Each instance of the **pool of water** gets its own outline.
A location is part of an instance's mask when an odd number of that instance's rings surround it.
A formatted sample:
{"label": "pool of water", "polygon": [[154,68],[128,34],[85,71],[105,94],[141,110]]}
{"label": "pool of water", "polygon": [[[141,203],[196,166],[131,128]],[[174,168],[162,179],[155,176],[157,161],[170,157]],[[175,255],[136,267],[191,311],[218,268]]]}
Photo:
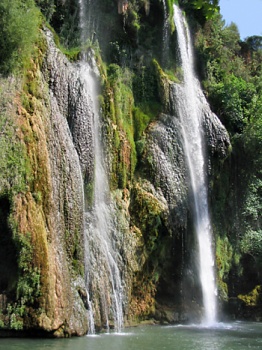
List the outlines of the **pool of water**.
{"label": "pool of water", "polygon": [[7,350],[80,350],[177,350],[244,350],[251,349],[262,350],[262,323],[254,323],[236,322],[227,324],[222,323],[212,328],[205,328],[193,325],[189,326],[146,326],[126,329],[122,332],[117,334],[113,333],[66,339],[16,339],[12,338],[0,339],[0,350]]}

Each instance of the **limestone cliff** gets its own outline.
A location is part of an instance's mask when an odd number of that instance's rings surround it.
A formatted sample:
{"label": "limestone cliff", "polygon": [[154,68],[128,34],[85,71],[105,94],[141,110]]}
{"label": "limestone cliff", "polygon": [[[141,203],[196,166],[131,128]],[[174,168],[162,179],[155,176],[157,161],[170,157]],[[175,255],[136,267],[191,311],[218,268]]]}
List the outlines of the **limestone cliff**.
{"label": "limestone cliff", "polygon": [[[198,319],[201,309],[202,298],[196,264],[196,240],[194,232],[188,168],[184,153],[180,122],[177,111],[177,105],[181,74],[176,52],[176,33],[168,18],[173,12],[160,1],[125,1],[105,2],[101,0],[91,3],[86,10],[90,20],[83,27],[88,29],[89,39],[77,51],[72,64],[55,43],[52,32],[43,25],[37,51],[21,77],[11,75],[0,80],[2,90],[0,128],[0,143],[2,154],[0,161],[0,309],[0,327],[5,331],[18,331],[29,334],[61,337],[86,334],[93,320],[96,329],[114,327],[113,296],[115,285],[100,249],[102,245],[94,224],[104,213],[104,209],[95,213],[94,197],[96,156],[95,151],[96,138],[101,138],[110,191],[105,196],[105,211],[110,211],[110,218],[106,216],[111,242],[116,254],[107,256],[115,259],[113,272],[118,271],[120,282],[121,305],[125,325],[151,318],[170,323]],[[212,206],[214,239],[220,300],[227,302],[237,280],[233,275],[240,263],[234,255],[226,213],[227,192],[233,201],[238,182],[231,175],[230,141],[228,133],[217,116],[212,112],[200,88],[197,95],[200,101],[207,162],[206,173],[208,180],[209,200]],[[42,9],[66,44],[72,37],[73,43],[79,44],[79,4],[75,1],[63,1],[53,14],[46,8]],[[100,87],[98,95],[101,129],[95,134],[95,117],[89,83],[83,76],[82,62],[78,59],[83,56],[90,63]],[[255,287],[251,284],[253,291],[239,297],[243,302],[250,303],[262,292],[260,286]],[[65,40],[67,23],[72,24]],[[68,13],[72,5],[72,16]]]}
{"label": "limestone cliff", "polygon": [[[8,311],[3,310],[3,316],[8,328],[28,330],[36,329],[60,336],[75,334],[82,335],[87,332],[86,294],[84,279],[84,243],[83,218],[84,204],[82,176],[92,176],[92,168],[93,158],[91,145],[93,141],[90,129],[92,118],[77,66],[71,65],[55,46],[50,32],[46,30],[43,39],[47,42],[44,51],[39,53],[40,59],[32,64],[27,83],[29,85],[33,81],[36,86],[36,91],[26,93],[25,99],[30,103],[30,109],[21,100],[22,91],[14,102],[17,109],[15,119],[17,135],[25,150],[30,169],[30,173],[25,190],[18,193],[10,190],[9,196],[12,203],[9,214],[15,226],[14,240],[18,242],[14,251],[18,261],[17,271],[18,281],[6,290],[0,290]],[[81,127],[85,127],[85,141],[78,139],[74,146],[74,136]],[[84,141],[86,151],[81,153],[81,160],[78,153]],[[84,116],[85,120],[84,126],[80,125],[79,115]],[[72,133],[68,126],[73,124]]]}
{"label": "limestone cliff", "polygon": [[[149,279],[156,289],[156,293],[151,293],[156,299],[159,310],[156,315],[170,322],[182,321],[189,317],[196,317],[197,310],[189,310],[192,302],[200,303],[199,284],[194,251],[196,244],[192,228],[193,223],[187,164],[184,154],[180,123],[176,111],[176,96],[174,92],[177,85],[167,80],[162,84],[168,90],[161,96],[168,96],[169,100],[164,105],[169,106],[166,110],[168,114],[160,114],[156,120],[150,124],[146,132],[144,150],[142,157],[143,167],[142,174],[139,184],[139,193],[135,185],[134,194],[134,207],[133,212],[138,226],[143,233],[148,254],[147,270],[144,274],[149,274]],[[230,142],[228,133],[219,120],[211,111],[200,90],[199,95],[202,105],[202,117],[206,143],[205,147],[211,164],[215,156],[221,161],[229,155]],[[177,311],[171,316],[167,316],[167,310],[163,311],[162,305],[167,305]],[[212,177],[211,165],[209,171]]]}
{"label": "limestone cliff", "polygon": [[[93,112],[86,86],[81,77],[79,65],[70,63],[56,48],[50,31],[46,29],[43,33],[47,45],[32,66],[27,84],[34,82],[37,90],[25,95],[30,104],[30,108],[18,99],[16,118],[18,138],[25,145],[26,155],[30,164],[30,180],[25,191],[12,192],[12,206],[9,213],[16,226],[16,238],[20,246],[15,248],[17,252],[31,248],[28,258],[18,258],[17,275],[18,282],[8,291],[2,290],[2,298],[8,311],[2,311],[7,328],[29,330],[36,329],[59,336],[86,333],[88,328],[87,309],[87,293],[85,289],[84,260],[85,238],[84,221],[84,184],[92,183],[94,174]],[[176,100],[172,98],[168,101],[170,109],[150,124],[145,134],[140,171],[126,189],[114,191],[112,202],[117,222],[116,244],[122,256],[119,261],[125,292],[124,314],[127,321],[155,314],[156,301],[164,295],[177,295],[175,304],[179,304],[180,293],[175,286],[181,282],[178,272],[182,269],[181,260],[184,252],[180,249],[187,231],[190,208],[186,167],[181,141],[179,122],[174,114]],[[226,154],[229,142],[226,133],[214,115],[206,109],[203,113],[211,154],[218,153],[222,159]],[[101,315],[100,297],[98,291],[102,284],[94,277],[92,292],[98,299],[94,300],[96,325],[100,328],[105,321]],[[109,114],[107,137],[117,131]],[[132,152],[122,149],[125,153],[122,162],[131,164]],[[166,79],[167,96],[172,96],[173,84]],[[130,144],[125,132],[120,129],[123,144]],[[109,163],[115,159],[109,154]],[[176,265],[176,274],[170,273]]]}

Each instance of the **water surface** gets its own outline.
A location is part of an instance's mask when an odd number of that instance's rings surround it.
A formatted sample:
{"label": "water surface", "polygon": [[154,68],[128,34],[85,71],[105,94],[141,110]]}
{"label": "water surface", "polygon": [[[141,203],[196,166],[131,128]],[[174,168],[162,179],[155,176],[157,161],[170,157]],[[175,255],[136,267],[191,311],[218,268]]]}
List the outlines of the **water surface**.
{"label": "water surface", "polygon": [[229,324],[220,324],[216,327],[212,328],[202,328],[195,326],[146,326],[127,329],[118,334],[114,333],[91,336],[87,336],[79,338],[63,339],[0,339],[0,350],[70,350],[168,350],[248,350],[246,349],[258,350],[262,350],[262,323],[251,323],[238,322]]}

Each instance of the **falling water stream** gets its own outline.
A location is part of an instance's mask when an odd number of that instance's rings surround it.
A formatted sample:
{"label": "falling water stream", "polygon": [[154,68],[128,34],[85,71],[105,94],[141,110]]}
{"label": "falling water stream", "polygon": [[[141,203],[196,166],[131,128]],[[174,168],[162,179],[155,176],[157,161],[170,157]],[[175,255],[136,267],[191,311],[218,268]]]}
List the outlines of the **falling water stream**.
{"label": "falling water stream", "polygon": [[[120,271],[118,266],[119,254],[116,248],[115,239],[117,230],[115,226],[113,208],[110,197],[110,193],[104,157],[102,138],[102,129],[99,112],[97,83],[99,79],[99,74],[94,59],[91,65],[87,62],[92,58],[92,52],[89,58],[83,53],[83,59],[80,66],[81,76],[85,84],[92,107],[94,122],[94,146],[95,162],[93,192],[93,201],[92,208],[87,210],[85,214],[86,254],[86,284],[88,300],[89,315],[89,333],[94,333],[95,329],[94,324],[95,312],[101,315],[103,326],[109,329],[110,320],[113,319],[115,331],[120,332],[123,326],[123,289]],[[85,1],[79,0],[81,37],[83,43],[87,40],[88,36],[86,32],[87,24]]]}
{"label": "falling water stream", "polygon": [[[114,320],[114,329],[119,332],[123,326],[123,286],[119,266],[119,255],[116,248],[116,229],[114,221],[108,181],[103,152],[101,125],[97,97],[96,79],[94,75],[94,65],[90,66],[85,57],[81,66],[81,75],[84,80],[93,106],[94,122],[94,145],[95,159],[94,182],[93,192],[94,196],[92,209],[86,212],[86,232],[87,242],[86,246],[87,272],[86,285],[88,293],[89,321],[90,333],[94,332],[94,313],[100,313],[102,321],[108,329],[111,318]],[[207,186],[205,176],[205,161],[202,137],[201,102],[202,91],[193,71],[193,55],[189,32],[186,22],[179,8],[174,4],[174,19],[177,31],[179,48],[184,78],[183,84],[176,84],[176,97],[183,138],[184,148],[189,169],[194,207],[195,229],[198,238],[199,252],[199,272],[202,288],[204,311],[203,324],[212,325],[216,323],[216,289],[214,271],[214,263],[212,249],[212,234],[209,216]],[[79,0],[80,8],[80,26],[82,33],[81,37],[84,44],[89,35],[85,31],[87,18],[84,0]]]}
{"label": "falling water stream", "polygon": [[190,176],[193,201],[194,205],[195,229],[197,235],[199,248],[199,272],[203,297],[204,315],[202,323],[206,325],[211,325],[216,323],[216,289],[214,267],[214,261],[212,249],[212,235],[208,204],[208,197],[205,170],[205,161],[202,134],[202,126],[201,91],[199,82],[195,76],[194,71],[193,53],[189,30],[184,17],[178,6],[174,5],[174,19],[177,32],[179,50],[184,78],[183,83],[176,87],[176,96],[178,107],[178,112],[181,124],[185,154],[187,159]]}
{"label": "falling water stream", "polygon": [[[103,314],[106,321],[106,327],[109,328],[109,321],[113,316],[114,324],[114,328],[117,332],[121,331],[123,324],[123,312],[122,308],[123,298],[123,290],[120,272],[118,266],[118,253],[115,247],[114,237],[116,229],[113,217],[113,208],[110,199],[110,194],[106,168],[104,162],[103,147],[101,139],[102,132],[97,99],[97,83],[94,71],[87,62],[82,62],[81,67],[81,75],[89,89],[89,92],[93,107],[94,119],[94,130],[95,140],[94,144],[95,160],[93,203],[91,210],[86,211],[86,220],[85,224],[87,240],[86,245],[87,290],[91,296],[99,291],[100,309],[100,313]],[[89,323],[95,323],[91,320],[95,318],[89,313]],[[94,332],[91,328],[89,331]]]}
{"label": "falling water stream", "polygon": [[166,0],[162,0],[163,4],[164,17],[163,26],[163,38],[162,57],[162,62],[163,60],[164,64],[168,56],[169,44],[169,15],[166,3]]}

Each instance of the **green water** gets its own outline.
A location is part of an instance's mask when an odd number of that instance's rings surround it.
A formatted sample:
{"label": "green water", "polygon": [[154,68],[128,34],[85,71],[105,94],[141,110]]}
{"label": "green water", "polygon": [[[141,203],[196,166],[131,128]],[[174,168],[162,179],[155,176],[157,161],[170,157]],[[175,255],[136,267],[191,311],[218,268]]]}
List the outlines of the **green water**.
{"label": "green water", "polygon": [[0,339],[0,350],[72,350],[176,350],[240,350],[253,349],[262,350],[262,323],[247,323],[237,322],[230,324],[220,324],[217,328],[208,329],[191,326],[148,326],[126,329],[123,333],[117,334],[112,333],[93,336],[87,336],[79,338],[63,339]]}

